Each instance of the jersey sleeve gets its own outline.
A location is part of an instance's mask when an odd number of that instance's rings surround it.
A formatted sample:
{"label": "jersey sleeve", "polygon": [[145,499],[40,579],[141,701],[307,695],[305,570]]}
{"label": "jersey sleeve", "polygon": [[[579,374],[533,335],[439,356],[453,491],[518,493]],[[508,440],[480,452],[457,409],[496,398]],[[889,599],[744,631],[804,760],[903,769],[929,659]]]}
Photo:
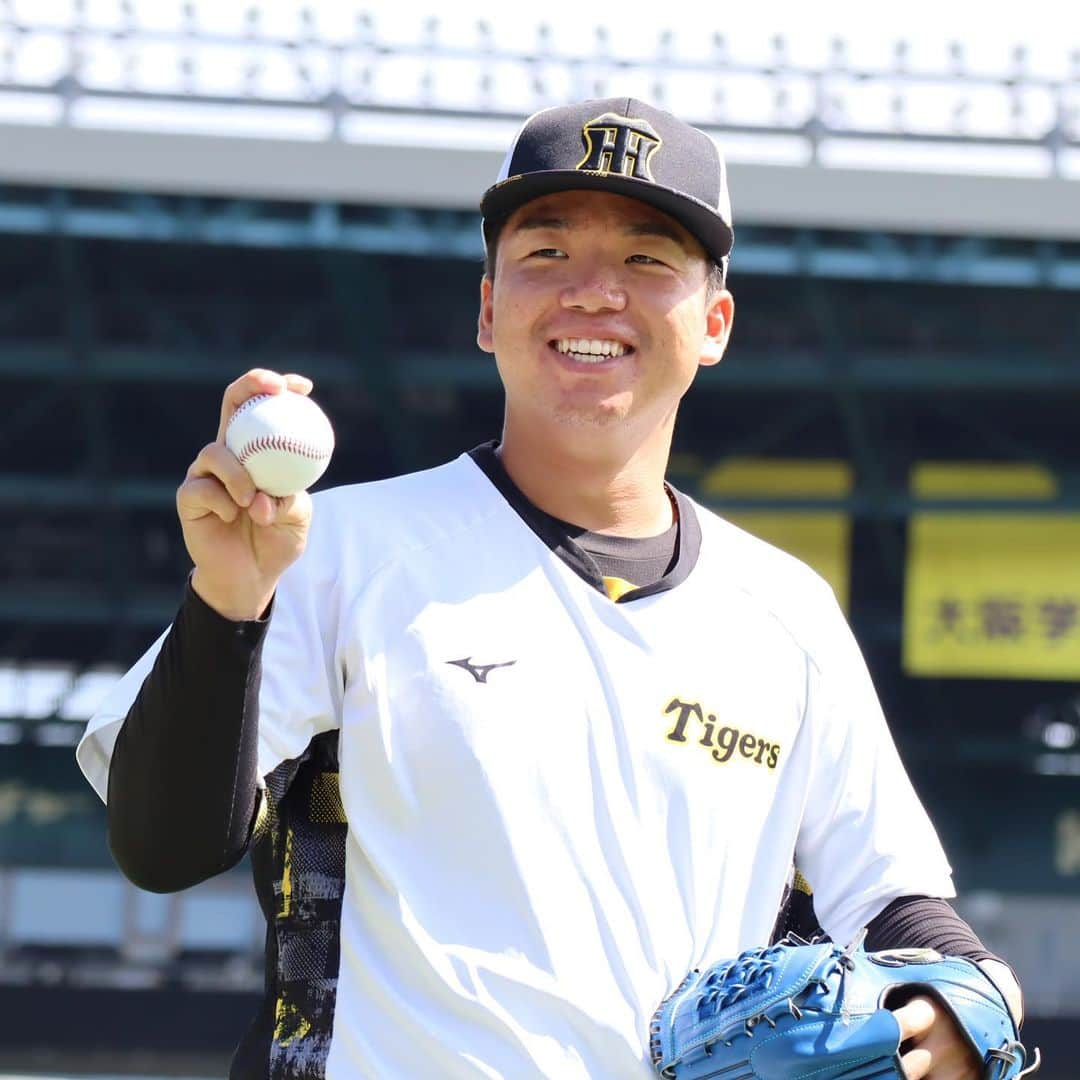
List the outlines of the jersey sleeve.
{"label": "jersey sleeve", "polygon": [[259,700],[258,774],[261,782],[283,762],[300,758],[316,735],[339,728],[345,687],[344,666],[339,646],[340,570],[317,546],[313,521],[313,536],[304,555],[286,571],[279,583],[274,600],[273,613],[262,651],[262,679]]}
{"label": "jersey sleeve", "polygon": [[809,671],[807,706],[802,737],[808,740],[811,762],[806,803],[796,846],[796,863],[813,886],[815,907],[823,928],[839,943],[845,944],[895,897],[917,895],[945,898],[955,896],[950,868],[935,830],[912,785],[896,749],[863,658],[839,608],[832,600],[819,625],[821,647],[812,659]]}

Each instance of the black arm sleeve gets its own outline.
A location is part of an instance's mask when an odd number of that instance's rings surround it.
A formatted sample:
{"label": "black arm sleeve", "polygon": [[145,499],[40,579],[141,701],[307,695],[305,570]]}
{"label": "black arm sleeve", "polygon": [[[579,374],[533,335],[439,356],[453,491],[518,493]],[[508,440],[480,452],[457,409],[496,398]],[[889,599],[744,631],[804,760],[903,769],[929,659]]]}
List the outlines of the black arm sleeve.
{"label": "black arm sleeve", "polygon": [[921,896],[904,896],[893,901],[867,925],[866,951],[875,951],[900,948],[931,948],[945,955],[965,957],[975,961],[988,959],[1001,960],[985,947],[974,931],[944,899]]}
{"label": "black arm sleeve", "polygon": [[931,948],[944,955],[959,956],[975,961],[996,960],[1010,969],[1018,987],[1020,983],[1015,971],[1006,961],[987,950],[974,931],[944,899],[921,896],[904,896],[893,901],[867,925],[867,936],[864,943],[867,952],[898,948]]}
{"label": "black arm sleeve", "polygon": [[235,623],[220,616],[199,598],[189,584],[181,607],[151,671],[126,716],[116,742],[109,769],[107,807],[109,846],[119,867],[136,886],[160,893],[189,887],[236,865],[247,849],[258,804],[257,771],[258,696],[261,671],[261,649],[269,619]]}

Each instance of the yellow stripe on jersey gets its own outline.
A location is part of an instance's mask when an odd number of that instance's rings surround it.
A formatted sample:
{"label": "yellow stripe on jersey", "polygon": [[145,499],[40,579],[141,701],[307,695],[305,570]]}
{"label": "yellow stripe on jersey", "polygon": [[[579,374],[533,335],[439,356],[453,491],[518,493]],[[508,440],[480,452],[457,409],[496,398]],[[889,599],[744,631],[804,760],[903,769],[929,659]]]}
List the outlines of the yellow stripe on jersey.
{"label": "yellow stripe on jersey", "polygon": [[603,577],[603,583],[606,593],[610,600],[616,602],[625,594],[639,587],[638,586],[624,579],[616,577]]}
{"label": "yellow stripe on jersey", "polygon": [[811,885],[796,867],[794,874],[792,888],[807,895],[812,895],[813,891]]}
{"label": "yellow stripe on jersey", "polygon": [[287,831],[281,881],[281,904],[280,917],[287,917],[291,914],[292,900],[292,861],[293,831],[291,827]]}

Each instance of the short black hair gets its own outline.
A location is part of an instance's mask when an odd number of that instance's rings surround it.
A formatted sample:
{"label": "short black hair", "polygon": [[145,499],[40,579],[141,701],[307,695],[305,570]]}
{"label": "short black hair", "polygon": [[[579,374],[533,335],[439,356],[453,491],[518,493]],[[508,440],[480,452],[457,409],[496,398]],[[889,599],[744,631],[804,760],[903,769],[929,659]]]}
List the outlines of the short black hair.
{"label": "short black hair", "polygon": [[[493,282],[495,277],[497,248],[499,239],[508,219],[502,218],[489,221],[484,220],[483,231],[485,243],[484,274]],[[722,264],[712,259],[708,259],[707,280],[707,299],[711,301],[725,286],[726,280],[725,268]]]}

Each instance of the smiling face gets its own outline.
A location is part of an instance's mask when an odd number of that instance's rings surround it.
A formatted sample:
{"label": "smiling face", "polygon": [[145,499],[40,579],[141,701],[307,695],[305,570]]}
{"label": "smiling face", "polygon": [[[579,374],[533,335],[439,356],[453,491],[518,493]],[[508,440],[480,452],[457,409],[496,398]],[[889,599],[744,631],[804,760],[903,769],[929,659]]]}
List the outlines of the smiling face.
{"label": "smiling face", "polygon": [[596,191],[566,191],[538,198],[514,211],[499,234],[495,278],[482,281],[478,345],[494,355],[506,392],[507,431],[523,428],[557,438],[571,429],[625,433],[636,442],[653,432],[671,431],[677,406],[700,365],[719,362],[731,327],[734,301],[725,289],[710,297],[708,290],[709,259],[696,239],[670,216],[633,198]]}

